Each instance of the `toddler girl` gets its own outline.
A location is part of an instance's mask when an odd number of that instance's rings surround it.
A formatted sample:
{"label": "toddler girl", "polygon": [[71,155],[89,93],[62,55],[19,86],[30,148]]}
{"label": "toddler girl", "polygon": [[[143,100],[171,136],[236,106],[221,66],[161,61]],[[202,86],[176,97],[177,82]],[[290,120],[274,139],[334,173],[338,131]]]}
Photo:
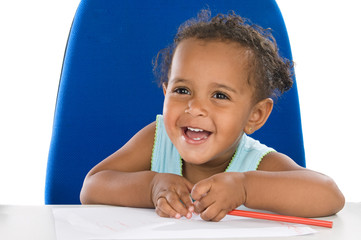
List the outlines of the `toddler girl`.
{"label": "toddler girl", "polygon": [[93,168],[86,177],[81,193],[81,201],[85,204],[107,204],[134,207],[153,207],[161,217],[190,218],[194,212],[199,214],[203,220],[219,221],[230,211],[241,205],[251,208],[271,211],[283,214],[307,217],[318,217],[334,214],[343,208],[344,197],[332,179],[322,174],[300,167],[290,158],[264,145],[248,136],[265,124],[273,108],[272,98],[290,89],[292,85],[291,70],[292,64],[279,56],[277,46],[270,33],[256,26],[250,26],[240,17],[232,13],[225,15],[220,14],[210,20],[210,11],[203,10],[196,19],[191,19],[180,27],[172,45],[159,53],[155,62],[155,71],[163,88],[165,98],[164,102],[163,115],[158,115],[155,121],[141,130],[120,149]]}

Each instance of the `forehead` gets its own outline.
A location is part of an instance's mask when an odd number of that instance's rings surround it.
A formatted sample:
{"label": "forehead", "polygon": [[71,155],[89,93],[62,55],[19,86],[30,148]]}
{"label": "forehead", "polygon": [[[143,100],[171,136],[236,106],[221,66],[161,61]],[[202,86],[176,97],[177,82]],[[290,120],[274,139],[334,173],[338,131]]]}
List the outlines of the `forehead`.
{"label": "forehead", "polygon": [[225,40],[226,41],[220,40],[205,40],[193,38],[189,38],[181,41],[176,48],[174,56],[179,55],[183,56],[185,53],[187,56],[194,55],[202,55],[200,54],[211,56],[217,55],[218,58],[225,58],[233,60],[237,60],[241,63],[246,61],[245,57],[247,56],[247,49],[242,46],[237,42]]}
{"label": "forehead", "polygon": [[206,79],[215,81],[230,80],[236,81],[241,85],[248,83],[249,71],[249,51],[243,47],[238,43],[229,41],[211,40],[187,39],[179,43],[174,53],[169,76],[169,81],[175,78],[197,79]]}

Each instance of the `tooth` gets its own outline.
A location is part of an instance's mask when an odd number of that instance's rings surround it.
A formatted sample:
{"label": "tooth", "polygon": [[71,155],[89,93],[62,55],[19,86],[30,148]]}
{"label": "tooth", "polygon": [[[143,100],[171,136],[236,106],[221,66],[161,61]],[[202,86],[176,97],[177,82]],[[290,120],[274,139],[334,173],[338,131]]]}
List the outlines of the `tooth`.
{"label": "tooth", "polygon": [[188,131],[189,130],[197,132],[201,132],[204,130],[195,128],[188,127]]}

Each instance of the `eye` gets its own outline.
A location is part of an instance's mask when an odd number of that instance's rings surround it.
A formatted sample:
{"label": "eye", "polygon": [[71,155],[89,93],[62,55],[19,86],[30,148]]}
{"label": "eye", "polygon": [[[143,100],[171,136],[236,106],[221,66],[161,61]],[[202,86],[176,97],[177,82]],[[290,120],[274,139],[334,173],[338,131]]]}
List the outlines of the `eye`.
{"label": "eye", "polygon": [[214,92],[213,98],[224,100],[229,100],[230,98],[225,94],[221,92],[216,92],[215,94]]}
{"label": "eye", "polygon": [[179,87],[177,88],[172,92],[174,92],[178,94],[188,94],[189,96],[190,92],[188,89],[187,89],[183,87]]}

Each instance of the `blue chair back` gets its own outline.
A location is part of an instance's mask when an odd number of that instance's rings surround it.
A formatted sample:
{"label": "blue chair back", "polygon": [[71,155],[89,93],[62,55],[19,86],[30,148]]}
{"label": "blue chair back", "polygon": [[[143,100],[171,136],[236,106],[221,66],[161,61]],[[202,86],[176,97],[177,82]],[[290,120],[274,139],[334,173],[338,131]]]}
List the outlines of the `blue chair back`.
{"label": "blue chair back", "polygon": [[[171,43],[179,25],[189,18],[195,17],[200,9],[209,8],[213,14],[227,12],[232,9],[238,14],[265,28],[271,28],[278,44],[281,56],[292,59],[288,36],[280,10],[274,0],[208,0],[190,1],[182,0],[174,1],[152,0],[82,0],[76,12],[70,32],[64,58],[55,111],[52,136],[47,166],[45,196],[45,204],[78,204],[80,191],[85,176],[92,167],[125,144],[135,133],[149,123],[155,120],[156,114],[162,113],[163,93],[156,83],[152,73],[152,60],[158,51]],[[264,127],[253,135],[256,139],[290,156],[301,166],[305,165],[303,140],[301,127],[299,103],[296,83],[293,89],[286,93],[278,102],[270,118]]]}

